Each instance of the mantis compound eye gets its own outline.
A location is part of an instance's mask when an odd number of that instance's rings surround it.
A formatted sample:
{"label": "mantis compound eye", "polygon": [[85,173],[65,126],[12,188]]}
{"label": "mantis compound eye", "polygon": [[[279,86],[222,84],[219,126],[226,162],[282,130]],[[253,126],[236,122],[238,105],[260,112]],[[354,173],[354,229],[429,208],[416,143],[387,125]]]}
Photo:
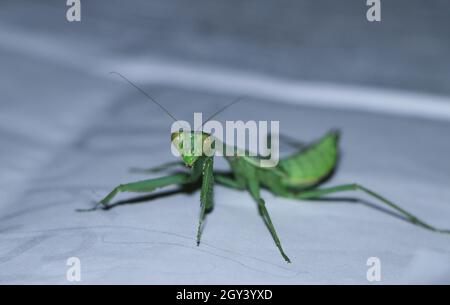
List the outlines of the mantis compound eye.
{"label": "mantis compound eye", "polygon": [[214,138],[210,135],[208,135],[204,138],[202,147],[203,151],[203,154],[207,156],[213,156],[215,152],[215,143]]}

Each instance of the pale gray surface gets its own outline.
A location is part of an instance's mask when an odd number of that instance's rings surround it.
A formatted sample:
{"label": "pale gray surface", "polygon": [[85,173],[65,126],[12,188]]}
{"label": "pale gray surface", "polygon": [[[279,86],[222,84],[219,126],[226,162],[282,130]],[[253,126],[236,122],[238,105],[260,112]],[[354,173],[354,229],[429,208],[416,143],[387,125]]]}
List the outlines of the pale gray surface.
{"label": "pale gray surface", "polygon": [[[447,270],[450,251],[449,237],[430,233],[368,207],[351,204],[305,204],[276,198],[264,192],[268,206],[286,249],[294,263],[290,265],[284,263],[257,213],[255,205],[247,194],[216,187],[216,209],[208,218],[201,246],[195,247],[195,231],[199,207],[198,194],[169,196],[140,204],[119,206],[107,212],[75,213],[74,209],[88,207],[118,183],[140,179],[144,176],[127,173],[127,169],[134,165],[152,166],[171,159],[168,142],[168,119],[132,94],[119,95],[112,104],[86,119],[80,119],[78,128],[64,134],[65,123],[55,116],[46,116],[46,125],[60,131],[67,142],[54,150],[50,136],[33,129],[29,134],[42,145],[38,155],[25,139],[27,134],[2,128],[2,186],[2,191],[11,200],[2,200],[0,278],[3,283],[65,283],[65,262],[68,257],[77,256],[82,260],[82,278],[85,283],[113,282],[158,283],[365,283],[366,259],[373,255],[382,260],[383,282],[388,283],[399,281],[408,272],[416,254],[426,250],[447,258],[440,261],[437,271]],[[281,119],[281,128],[289,134],[311,139],[334,126],[341,126],[343,133],[343,161],[333,183],[358,181],[380,191],[436,225],[447,226],[450,213],[448,180],[449,164],[443,161],[449,152],[448,142],[436,140],[446,138],[450,128],[449,124],[384,117],[358,113],[334,112],[287,106],[282,108],[269,102],[253,101],[240,105],[238,119]],[[222,100],[214,96],[168,88],[153,89],[159,98],[180,116],[188,118],[190,113],[175,106],[180,99],[194,101],[189,106],[211,112],[216,106],[210,100]],[[237,111],[223,117],[236,117]],[[403,137],[410,132],[414,137]]]}
{"label": "pale gray surface", "polygon": [[[65,37],[56,33],[61,30],[31,15],[32,5],[19,7],[10,2],[6,4],[12,17],[2,18],[0,54],[2,99],[0,121],[0,283],[66,283],[66,259],[74,255],[82,260],[82,283],[366,283],[366,259],[375,255],[382,261],[382,283],[416,282],[450,283],[450,237],[431,233],[367,206],[347,203],[303,203],[275,198],[267,192],[263,194],[286,251],[294,263],[290,265],[284,263],[258,214],[254,203],[246,193],[216,187],[216,209],[208,218],[201,246],[195,247],[195,234],[199,205],[198,192],[190,195],[179,194],[137,204],[119,206],[107,212],[76,213],[75,209],[88,207],[118,184],[146,177],[127,172],[131,166],[153,166],[172,159],[169,148],[169,120],[155,107],[147,103],[129,87],[111,78],[101,63],[134,58],[125,41],[121,50],[108,49],[108,44],[93,44],[86,32],[73,32],[75,36]],[[300,107],[251,98],[221,115],[221,119],[280,120],[281,132],[310,141],[333,127],[339,127],[343,133],[342,143],[343,157],[337,174],[328,184],[359,182],[377,190],[437,226],[450,228],[450,161],[449,123],[366,113]],[[192,121],[192,111],[213,112],[233,97],[148,83],[147,88],[178,117]],[[408,88],[416,84],[427,90],[434,89],[399,71]],[[360,69],[349,81],[355,81],[366,69]],[[417,62],[414,71],[425,72]],[[443,40],[439,49],[444,51],[447,41]],[[292,75],[285,64],[284,71],[283,75]],[[344,194],[348,196],[365,197],[359,194]],[[135,197],[123,194],[119,199]],[[179,56],[185,61],[190,56]]]}

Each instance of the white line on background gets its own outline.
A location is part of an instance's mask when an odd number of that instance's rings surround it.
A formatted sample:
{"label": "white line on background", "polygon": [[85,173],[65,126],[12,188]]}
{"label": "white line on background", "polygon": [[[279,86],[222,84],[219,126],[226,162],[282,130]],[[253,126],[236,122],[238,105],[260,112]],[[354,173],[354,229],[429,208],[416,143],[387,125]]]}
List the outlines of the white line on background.
{"label": "white line on background", "polygon": [[105,67],[118,71],[141,83],[149,83],[175,86],[189,89],[206,91],[238,96],[242,95],[269,100],[276,102],[285,102],[298,105],[307,105],[359,110],[435,119],[450,120],[450,97],[404,91],[373,88],[318,82],[312,82],[275,77],[268,75],[192,63],[178,62],[167,59],[160,59],[149,58],[145,59],[137,59],[131,62],[123,62],[119,65],[111,63]]}
{"label": "white line on background", "polygon": [[237,96],[244,95],[255,98],[260,98],[276,102],[285,102],[298,105],[307,105],[340,109],[350,109],[450,121],[450,97],[416,92],[369,87],[365,87],[321,82],[297,80],[217,66],[212,65],[178,61],[173,59],[153,57],[139,58],[122,57],[114,58],[105,53],[103,58],[99,58],[99,50],[93,50],[85,43],[74,43],[70,41],[63,42],[59,39],[40,33],[29,33],[13,28],[5,28],[0,30],[0,37],[3,37],[1,48],[13,50],[44,59],[54,61],[87,72],[96,74],[101,77],[110,77],[109,71],[118,71],[130,78],[141,83],[168,85],[191,89]]}

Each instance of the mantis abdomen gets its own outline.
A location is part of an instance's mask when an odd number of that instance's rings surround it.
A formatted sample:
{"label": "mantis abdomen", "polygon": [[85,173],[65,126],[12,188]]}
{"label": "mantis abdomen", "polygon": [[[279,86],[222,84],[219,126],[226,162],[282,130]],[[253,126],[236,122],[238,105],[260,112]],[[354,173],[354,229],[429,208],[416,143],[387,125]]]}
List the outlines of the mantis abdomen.
{"label": "mantis abdomen", "polygon": [[246,157],[235,157],[227,158],[234,173],[237,179],[241,177],[243,181],[250,174],[264,186],[275,192],[288,189],[304,189],[316,185],[329,176],[335,168],[338,160],[338,148],[339,134],[336,132],[330,132],[315,143],[291,155],[280,160],[278,164],[275,168],[265,168],[254,165],[258,163]]}
{"label": "mantis abdomen", "polygon": [[338,156],[339,134],[336,132],[331,132],[309,147],[288,157],[280,160],[278,167],[282,172],[286,173],[287,177],[282,180],[283,186],[295,188],[303,188],[318,184],[320,182],[331,174],[335,168],[338,160]]}

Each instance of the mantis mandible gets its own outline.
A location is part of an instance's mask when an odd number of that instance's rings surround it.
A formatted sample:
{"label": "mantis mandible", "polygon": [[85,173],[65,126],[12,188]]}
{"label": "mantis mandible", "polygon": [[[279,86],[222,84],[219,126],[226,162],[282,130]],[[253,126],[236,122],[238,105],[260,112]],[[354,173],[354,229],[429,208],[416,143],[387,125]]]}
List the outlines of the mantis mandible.
{"label": "mantis mandible", "polygon": [[[182,162],[173,162],[148,170],[152,172],[158,172],[170,168],[187,166],[191,173],[179,172],[153,179],[145,180],[119,185],[99,202],[107,209],[111,201],[120,192],[151,192],[157,189],[173,185],[193,185],[201,181],[200,204],[200,213],[196,241],[200,244],[202,228],[206,215],[213,208],[213,186],[214,182],[229,188],[248,192],[257,204],[259,212],[273,239],[276,246],[284,259],[290,263],[289,257],[285,253],[264,201],[261,195],[261,189],[265,189],[277,196],[297,200],[310,200],[319,199],[331,194],[348,191],[360,191],[375,199],[380,203],[392,209],[401,215],[407,221],[422,228],[441,233],[450,233],[450,230],[443,230],[430,225],[381,195],[357,183],[345,184],[329,187],[321,188],[320,185],[331,176],[338,162],[339,148],[339,133],[335,131],[330,132],[317,141],[280,160],[276,167],[259,167],[257,161],[259,157],[239,156],[225,156],[232,171],[225,173],[213,171],[214,157],[205,154],[201,155],[194,153],[194,147],[190,150],[183,149],[183,143],[199,141],[203,144],[208,142],[217,145],[226,145],[210,134],[200,131],[181,131],[171,133],[172,142],[180,152]],[[167,113],[171,118],[175,119],[166,109],[145,92],[119,73],[114,72],[144,94]]]}

